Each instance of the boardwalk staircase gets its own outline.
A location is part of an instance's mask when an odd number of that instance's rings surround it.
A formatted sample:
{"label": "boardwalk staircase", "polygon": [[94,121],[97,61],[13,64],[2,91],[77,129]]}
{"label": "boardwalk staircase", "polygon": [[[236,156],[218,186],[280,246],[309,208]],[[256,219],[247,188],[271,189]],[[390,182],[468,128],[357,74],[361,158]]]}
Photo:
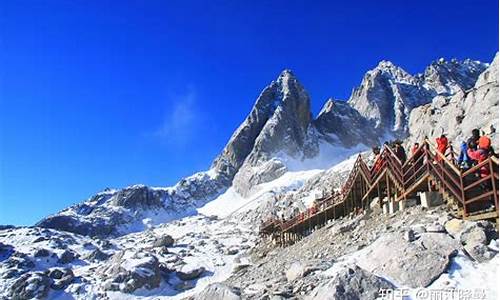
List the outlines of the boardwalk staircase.
{"label": "boardwalk staircase", "polygon": [[396,205],[409,199],[418,199],[417,194],[423,192],[437,192],[456,217],[473,220],[488,219],[498,221],[499,177],[499,169],[498,158],[493,156],[465,171],[461,170],[455,163],[456,154],[450,146],[444,154],[436,150],[429,141],[425,140],[410,158],[406,162],[401,162],[391,148],[385,145],[381,153],[370,168],[359,154],[348,177],[341,189],[330,196],[319,200],[316,205],[286,220],[272,218],[262,223],[260,227],[260,235],[269,237],[281,245],[286,245],[296,242],[316,229],[325,225],[333,220],[368,209],[369,205],[374,199],[378,199],[379,205],[389,204]]}

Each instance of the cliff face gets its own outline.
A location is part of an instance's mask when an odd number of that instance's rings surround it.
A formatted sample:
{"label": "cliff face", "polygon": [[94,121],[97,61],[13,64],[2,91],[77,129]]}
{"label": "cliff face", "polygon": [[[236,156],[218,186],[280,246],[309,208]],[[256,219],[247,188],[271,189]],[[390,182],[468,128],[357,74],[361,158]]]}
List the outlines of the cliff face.
{"label": "cliff face", "polygon": [[498,142],[497,126],[499,121],[498,116],[498,53],[490,66],[480,74],[475,85],[468,89],[459,91],[455,94],[450,96],[444,95],[435,97],[431,103],[416,108],[411,112],[409,120],[409,142],[421,141],[425,136],[432,137],[436,137],[442,133],[446,134],[454,147],[458,149],[461,142],[466,140],[471,134],[472,129],[478,128],[492,138],[493,146],[497,148]]}

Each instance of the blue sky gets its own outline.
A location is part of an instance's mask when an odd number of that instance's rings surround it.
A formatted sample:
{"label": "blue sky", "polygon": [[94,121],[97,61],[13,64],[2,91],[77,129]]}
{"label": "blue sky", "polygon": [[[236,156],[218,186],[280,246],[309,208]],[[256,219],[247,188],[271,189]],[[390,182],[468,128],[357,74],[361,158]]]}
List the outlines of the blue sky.
{"label": "blue sky", "polygon": [[347,99],[353,87],[359,84],[364,73],[383,59],[388,59],[412,73],[419,72],[433,60],[442,57],[472,58],[490,62],[498,48],[498,1],[283,1],[29,1],[18,0],[0,2],[0,224],[32,224],[43,217],[82,200],[107,187],[121,187],[137,183],[159,186],[172,185],[182,177],[207,168],[251,108],[260,91],[285,68],[291,68],[312,96],[313,113],[318,112],[327,97]]}

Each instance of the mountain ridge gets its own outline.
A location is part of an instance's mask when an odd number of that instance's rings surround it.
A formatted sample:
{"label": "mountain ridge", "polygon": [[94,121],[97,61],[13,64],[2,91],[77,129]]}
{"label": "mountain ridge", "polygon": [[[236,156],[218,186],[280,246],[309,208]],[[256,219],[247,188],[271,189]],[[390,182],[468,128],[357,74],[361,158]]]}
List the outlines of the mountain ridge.
{"label": "mountain ridge", "polygon": [[[121,235],[132,230],[142,230],[150,226],[144,222],[160,223],[169,221],[173,218],[195,213],[196,209],[219,196],[231,187],[245,197],[251,194],[256,186],[274,180],[289,171],[328,166],[341,161],[354,153],[378,144],[387,136],[408,137],[407,126],[411,108],[430,103],[429,92],[422,87],[423,83],[434,83],[443,94],[466,89],[479,75],[477,71],[487,65],[470,60],[449,62],[439,60],[427,67],[429,75],[411,75],[391,62],[384,60],[366,73],[361,84],[347,101],[328,99],[319,114],[314,118],[311,112],[311,100],[308,93],[291,70],[283,70],[280,75],[261,91],[250,112],[233,134],[222,151],[214,160],[209,171],[200,172],[182,179],[174,187],[152,188],[145,186],[130,186],[105,197],[99,194],[81,203],[41,220],[36,226],[66,230],[92,236]],[[380,112],[378,118],[391,113],[399,120],[398,130],[392,130],[370,117],[370,111]],[[458,69],[460,74],[446,79],[446,75]],[[135,211],[133,203],[140,203],[142,208]],[[376,90],[379,85],[387,88]],[[440,72],[441,68],[450,72]],[[373,95],[383,95],[376,99]],[[374,110],[364,109],[371,106]],[[434,94],[440,93],[435,89]],[[467,76],[475,78],[469,80]]]}

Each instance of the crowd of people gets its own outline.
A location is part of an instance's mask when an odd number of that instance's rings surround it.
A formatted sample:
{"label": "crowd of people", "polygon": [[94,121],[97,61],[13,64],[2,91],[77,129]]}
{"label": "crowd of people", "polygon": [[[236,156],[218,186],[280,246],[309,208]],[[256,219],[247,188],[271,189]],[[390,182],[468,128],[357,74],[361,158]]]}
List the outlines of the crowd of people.
{"label": "crowd of people", "polygon": [[[494,155],[496,155],[491,144],[491,139],[485,134],[481,134],[479,129],[472,129],[472,135],[467,140],[461,143],[460,152],[457,158],[452,157],[454,163],[463,171],[467,170]],[[444,133],[435,139],[437,152],[443,155],[436,154],[435,161],[438,162],[442,160],[446,155],[447,150],[452,147],[446,135]],[[394,141],[389,141],[384,143],[384,145],[390,148],[403,165],[407,160],[407,155],[402,143],[399,139]],[[375,161],[374,165],[375,173],[381,167],[382,161],[378,159],[381,153],[381,149],[377,146],[372,148],[373,153],[375,156]],[[415,143],[410,147],[411,158],[418,157],[420,152],[422,149],[419,143]],[[489,171],[485,166],[479,171],[482,177],[487,176]]]}

